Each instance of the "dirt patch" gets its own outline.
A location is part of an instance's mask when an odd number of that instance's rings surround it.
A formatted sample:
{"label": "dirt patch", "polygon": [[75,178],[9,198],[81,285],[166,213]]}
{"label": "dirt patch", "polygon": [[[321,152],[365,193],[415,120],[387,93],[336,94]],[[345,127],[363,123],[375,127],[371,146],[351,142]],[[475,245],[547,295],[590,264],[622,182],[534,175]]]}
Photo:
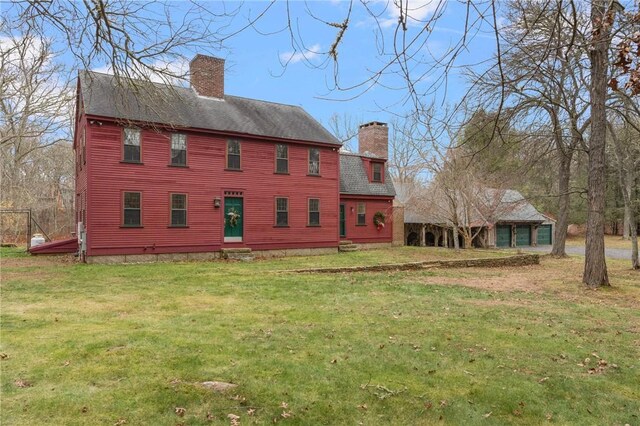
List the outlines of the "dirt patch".
{"label": "dirt patch", "polygon": [[0,261],[2,268],[17,268],[15,267],[23,268],[43,266],[43,267],[50,266],[62,266],[76,263],[77,259],[72,255],[56,255],[52,256],[40,256],[18,257],[3,257]]}
{"label": "dirt patch", "polygon": [[[585,288],[581,282],[583,263],[580,259],[560,259],[544,258],[541,265],[514,267],[505,267],[497,269],[470,268],[464,269],[464,273],[457,276],[450,276],[450,271],[434,271],[428,276],[414,276],[410,281],[425,285],[457,285],[489,291],[502,292],[518,292],[534,294],[550,294],[562,300],[577,303],[585,303],[636,308],[640,308],[640,286],[634,284],[636,277],[632,271],[618,270],[614,267],[609,267],[611,275],[615,275],[618,280],[613,283],[613,287],[595,291]],[[492,305],[502,305],[512,303],[518,306],[522,306],[530,302],[523,300],[512,300],[508,301],[496,299],[477,302]]]}

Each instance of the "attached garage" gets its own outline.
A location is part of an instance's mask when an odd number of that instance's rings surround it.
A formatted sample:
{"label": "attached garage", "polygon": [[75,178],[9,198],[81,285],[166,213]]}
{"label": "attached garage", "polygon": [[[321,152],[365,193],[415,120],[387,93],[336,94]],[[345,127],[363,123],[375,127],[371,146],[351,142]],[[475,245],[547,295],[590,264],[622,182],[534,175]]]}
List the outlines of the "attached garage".
{"label": "attached garage", "polygon": [[552,245],[552,224],[545,224],[538,227],[537,238],[537,245]]}
{"label": "attached garage", "polygon": [[511,225],[497,225],[496,230],[496,247],[510,247],[512,242],[511,235]]}
{"label": "attached garage", "polygon": [[531,246],[531,225],[516,225],[516,246]]}

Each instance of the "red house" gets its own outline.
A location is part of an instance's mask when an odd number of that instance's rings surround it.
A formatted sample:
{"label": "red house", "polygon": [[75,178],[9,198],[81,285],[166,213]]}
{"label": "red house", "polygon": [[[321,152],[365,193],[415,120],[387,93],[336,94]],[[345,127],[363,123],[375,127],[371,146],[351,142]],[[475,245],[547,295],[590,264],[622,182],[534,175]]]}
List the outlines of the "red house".
{"label": "red house", "polygon": [[226,249],[270,255],[336,252],[341,238],[364,244],[392,242],[391,204],[395,193],[386,167],[387,147],[387,126],[381,123],[371,123],[360,127],[361,155],[339,153],[341,143],[300,107],[225,95],[224,90],[224,60],[197,54],[190,64],[191,88],[133,81],[121,86],[113,76],[85,71],[79,75],[74,146],[76,158],[76,208],[82,258],[91,262],[113,262],[216,258]]}

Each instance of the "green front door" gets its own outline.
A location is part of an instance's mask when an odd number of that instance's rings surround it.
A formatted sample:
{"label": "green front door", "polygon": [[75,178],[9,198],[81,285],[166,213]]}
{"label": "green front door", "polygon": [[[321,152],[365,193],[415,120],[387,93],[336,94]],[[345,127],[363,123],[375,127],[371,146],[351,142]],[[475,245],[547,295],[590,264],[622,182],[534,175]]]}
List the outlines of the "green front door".
{"label": "green front door", "polygon": [[344,204],[340,204],[340,237],[345,237],[346,235],[346,229],[345,210],[345,206]]}
{"label": "green front door", "polygon": [[548,224],[546,225],[541,225],[538,227],[537,240],[537,245],[552,245],[552,225]]}
{"label": "green front door", "polygon": [[516,225],[516,246],[531,246],[531,225]]}
{"label": "green front door", "polygon": [[511,247],[511,225],[498,225],[496,228],[496,243],[497,247]]}
{"label": "green front door", "polygon": [[224,215],[225,219],[224,236],[225,242],[241,242],[243,234],[243,198],[233,197],[224,197]]}

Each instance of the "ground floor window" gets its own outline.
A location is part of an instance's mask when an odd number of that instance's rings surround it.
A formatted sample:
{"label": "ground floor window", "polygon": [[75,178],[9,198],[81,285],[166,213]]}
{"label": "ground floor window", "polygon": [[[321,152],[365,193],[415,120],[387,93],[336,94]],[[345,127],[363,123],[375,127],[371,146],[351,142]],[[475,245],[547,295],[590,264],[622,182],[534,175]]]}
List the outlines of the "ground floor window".
{"label": "ground floor window", "polygon": [[124,192],[123,197],[123,226],[141,226],[141,192]]}
{"label": "ground floor window", "polygon": [[187,226],[187,194],[174,194],[176,193],[170,195],[171,211],[171,226]]}
{"label": "ground floor window", "polygon": [[320,200],[312,198],[308,200],[308,226],[320,226]]}
{"label": "ground floor window", "polygon": [[357,225],[366,225],[366,207],[365,203],[358,203],[357,206]]}
{"label": "ground floor window", "polygon": [[282,197],[277,197],[276,200],[276,226],[288,226],[288,198]]}

